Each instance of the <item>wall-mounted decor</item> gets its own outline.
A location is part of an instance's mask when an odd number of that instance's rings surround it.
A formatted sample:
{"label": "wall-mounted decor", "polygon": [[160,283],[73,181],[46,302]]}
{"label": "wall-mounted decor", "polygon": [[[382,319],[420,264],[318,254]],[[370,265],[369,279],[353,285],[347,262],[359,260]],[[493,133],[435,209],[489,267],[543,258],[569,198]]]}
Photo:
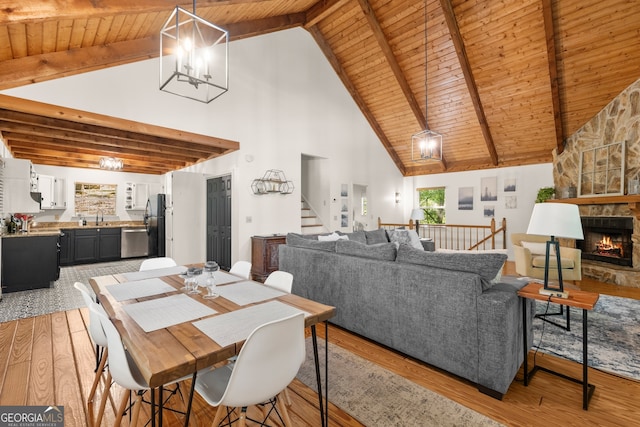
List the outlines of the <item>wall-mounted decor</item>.
{"label": "wall-mounted decor", "polygon": [[505,178],[504,183],[504,192],[515,192],[517,188],[516,183],[516,178]]}
{"label": "wall-mounted decor", "polygon": [[513,195],[509,195],[511,196],[505,196],[505,208],[508,209],[516,209],[517,207],[517,196]]}
{"label": "wall-mounted decor", "polygon": [[458,191],[458,210],[473,210],[473,187],[460,187]]}
{"label": "wall-mounted decor", "polygon": [[624,194],[625,150],[625,141],[592,148],[582,151],[580,155],[578,197],[586,197],[602,195],[620,195]]}
{"label": "wall-mounted decor", "polygon": [[485,205],[483,211],[484,218],[485,217],[494,217],[495,215],[495,206],[493,205]]}
{"label": "wall-mounted decor", "polygon": [[96,215],[99,213],[103,215],[116,215],[116,198],[117,184],[102,184],[75,182],[75,211],[77,215]]}
{"label": "wall-mounted decor", "polygon": [[497,177],[486,177],[481,179],[481,201],[497,201]]}
{"label": "wall-mounted decor", "polygon": [[278,193],[281,194],[290,194],[293,192],[294,188],[292,181],[287,180],[283,171],[274,169],[267,170],[263,177],[258,179],[254,179],[251,185],[252,190],[254,194],[258,195]]}
{"label": "wall-mounted decor", "polygon": [[344,197],[348,197],[348,184],[341,184],[341,196]]}

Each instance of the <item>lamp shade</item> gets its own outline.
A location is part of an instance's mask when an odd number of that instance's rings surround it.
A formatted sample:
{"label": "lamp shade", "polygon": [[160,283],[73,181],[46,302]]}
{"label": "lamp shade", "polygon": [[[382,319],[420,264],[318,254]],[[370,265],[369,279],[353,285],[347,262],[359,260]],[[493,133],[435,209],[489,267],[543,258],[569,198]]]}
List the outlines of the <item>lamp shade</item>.
{"label": "lamp shade", "polygon": [[527,234],[550,236],[580,240],[584,239],[580,216],[578,206],[574,204],[558,203],[539,203],[534,205],[534,207],[527,230]]}
{"label": "lamp shade", "polygon": [[424,210],[420,208],[415,208],[417,209],[413,209],[411,213],[410,219],[415,220],[422,220],[425,218],[424,211]]}

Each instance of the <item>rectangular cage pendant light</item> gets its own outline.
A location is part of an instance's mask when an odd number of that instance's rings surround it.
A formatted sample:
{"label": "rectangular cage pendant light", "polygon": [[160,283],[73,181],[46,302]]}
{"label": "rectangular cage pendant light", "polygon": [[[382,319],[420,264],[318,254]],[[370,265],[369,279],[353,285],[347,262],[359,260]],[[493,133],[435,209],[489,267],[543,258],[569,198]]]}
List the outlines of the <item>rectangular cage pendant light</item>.
{"label": "rectangular cage pendant light", "polygon": [[229,32],[178,6],[172,13],[161,30],[160,39],[160,90],[203,102],[208,103],[225,93],[228,89],[228,56]]}
{"label": "rectangular cage pendant light", "polygon": [[413,161],[428,160],[435,160],[439,161],[442,160],[442,135],[431,130],[428,129],[412,135],[412,153],[411,151]]}

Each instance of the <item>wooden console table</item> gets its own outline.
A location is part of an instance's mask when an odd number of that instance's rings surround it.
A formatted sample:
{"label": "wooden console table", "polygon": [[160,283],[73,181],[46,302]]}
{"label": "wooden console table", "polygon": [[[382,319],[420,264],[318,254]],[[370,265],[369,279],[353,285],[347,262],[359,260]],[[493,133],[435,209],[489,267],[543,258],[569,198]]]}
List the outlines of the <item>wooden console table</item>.
{"label": "wooden console table", "polygon": [[526,299],[532,299],[542,301],[548,301],[566,306],[568,311],[570,307],[580,308],[583,312],[583,357],[582,361],[583,369],[583,376],[582,380],[576,379],[540,366],[534,366],[530,372],[528,368],[527,333],[526,328],[523,329],[524,359],[524,385],[527,386],[529,381],[538,370],[541,370],[581,384],[583,389],[583,409],[587,411],[589,402],[595,390],[595,386],[588,383],[588,341],[587,312],[593,309],[599,298],[599,294],[580,290],[570,290],[568,298],[560,298],[548,296],[538,293],[542,285],[537,283],[529,283],[517,293],[522,298],[523,318],[523,325],[526,325],[527,315],[527,308]]}

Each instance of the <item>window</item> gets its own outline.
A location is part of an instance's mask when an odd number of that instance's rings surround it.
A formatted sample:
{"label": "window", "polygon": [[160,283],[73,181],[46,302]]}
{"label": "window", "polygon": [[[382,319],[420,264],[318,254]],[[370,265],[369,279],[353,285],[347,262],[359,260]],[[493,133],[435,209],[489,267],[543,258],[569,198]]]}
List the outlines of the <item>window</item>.
{"label": "window", "polygon": [[445,187],[437,187],[435,188],[424,188],[418,189],[419,195],[419,206],[425,211],[425,219],[420,222],[424,224],[445,224]]}

